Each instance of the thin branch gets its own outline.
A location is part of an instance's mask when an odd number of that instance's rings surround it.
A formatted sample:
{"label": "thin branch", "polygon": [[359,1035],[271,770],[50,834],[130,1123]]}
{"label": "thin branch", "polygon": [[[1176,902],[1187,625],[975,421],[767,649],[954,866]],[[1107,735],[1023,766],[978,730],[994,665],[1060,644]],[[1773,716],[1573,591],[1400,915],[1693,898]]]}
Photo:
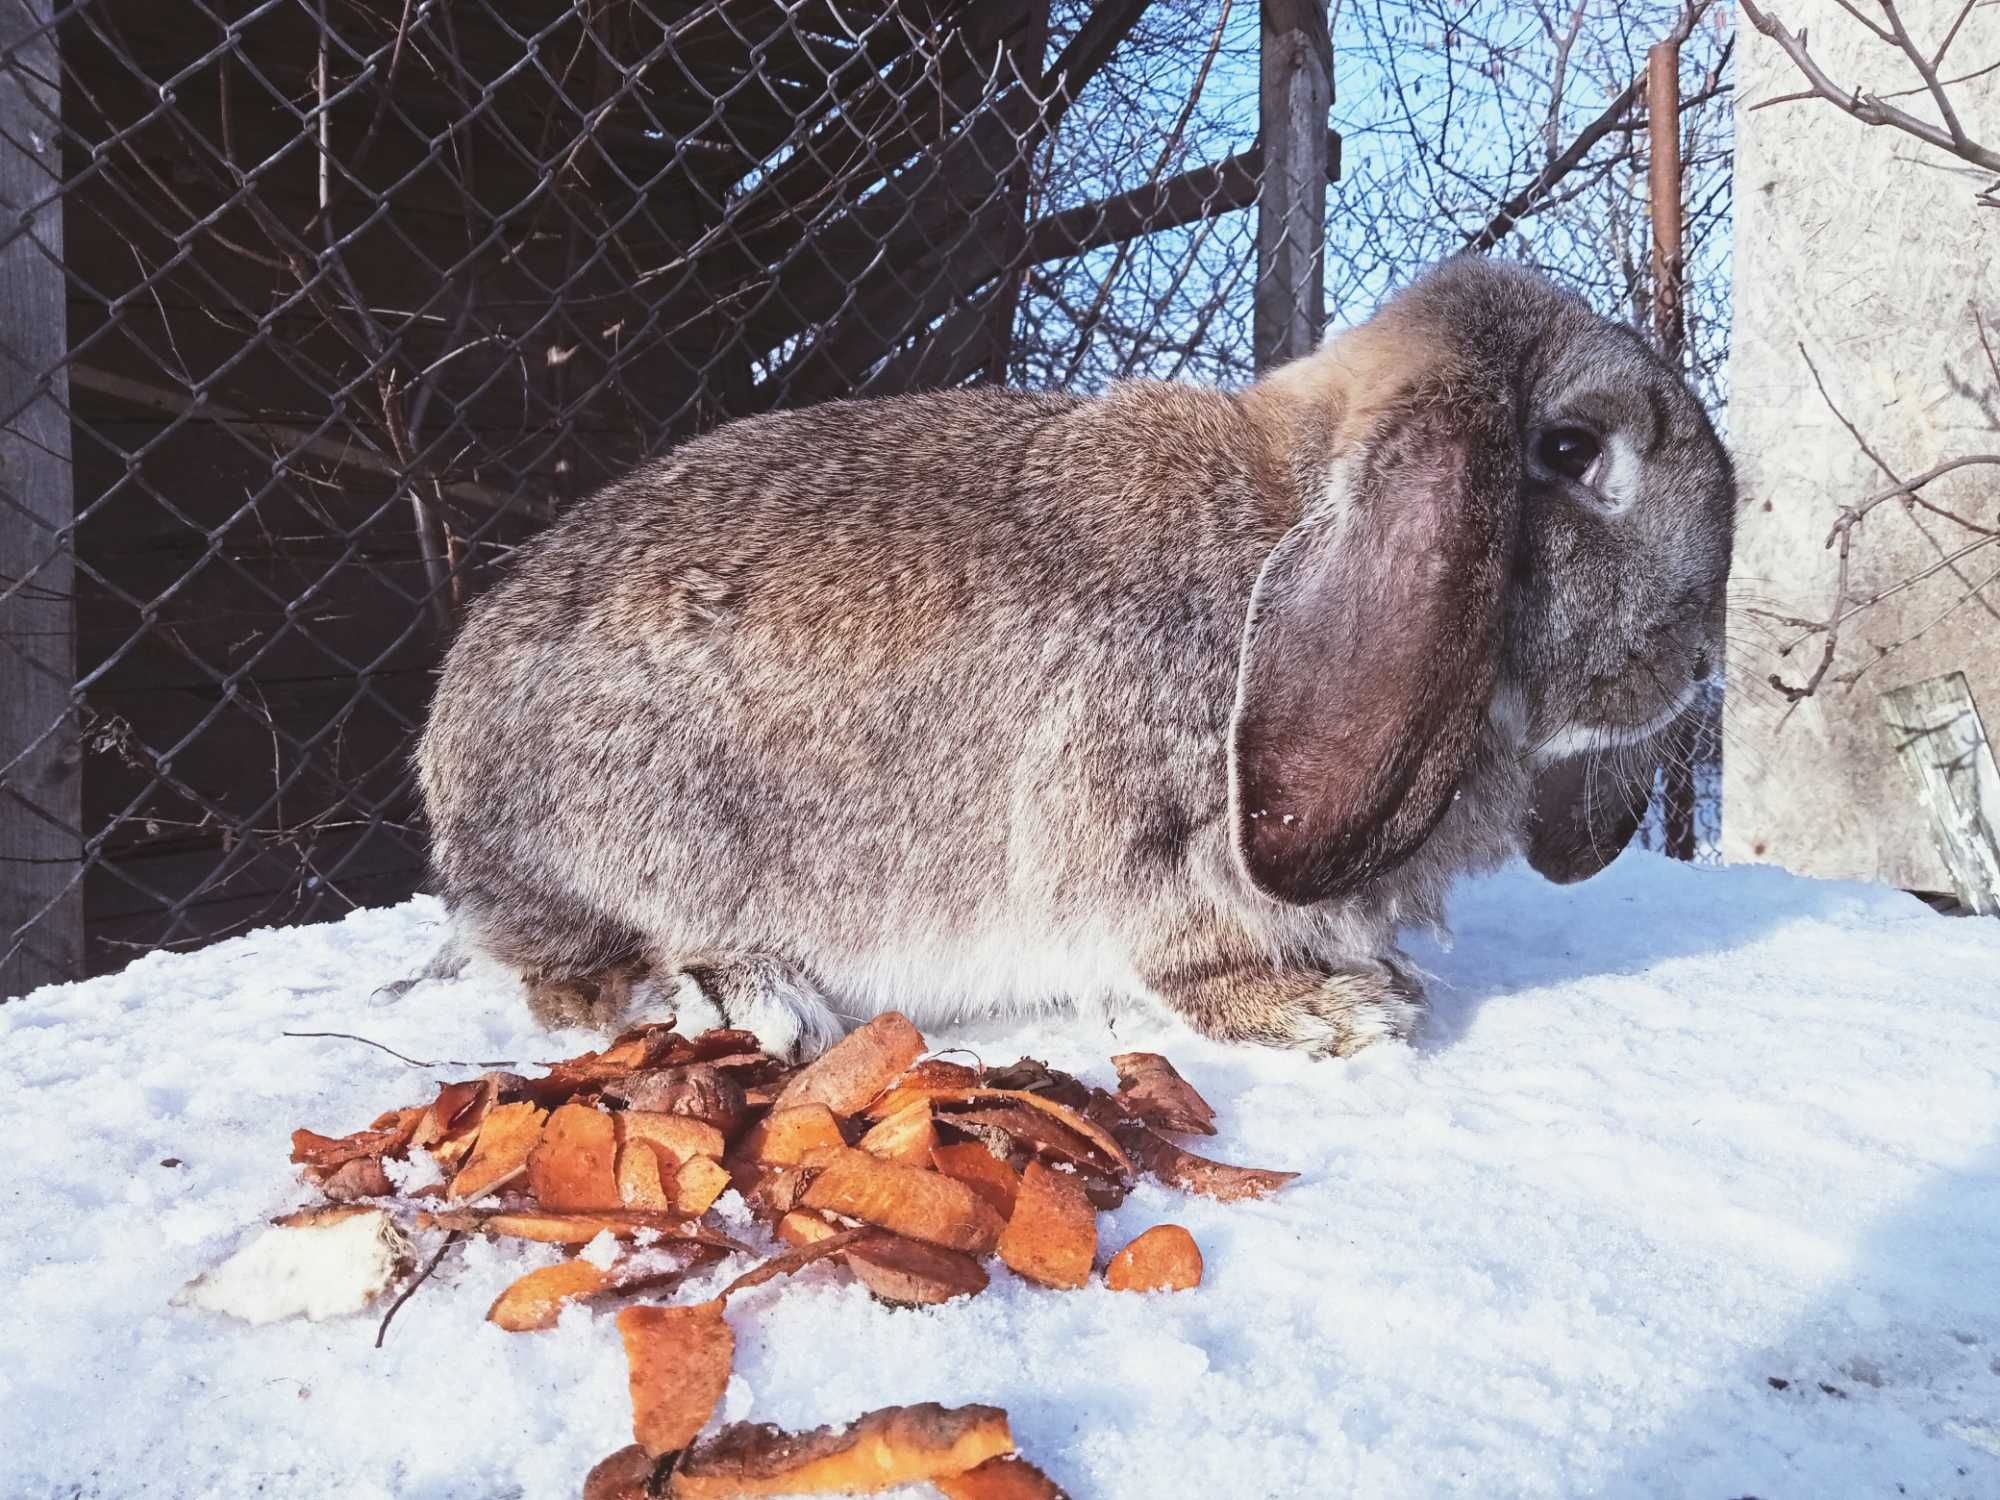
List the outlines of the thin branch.
{"label": "thin branch", "polygon": [[[1811,97],[1819,97],[1865,125],[1891,127],[1985,170],[2000,172],[2000,153],[1966,136],[1930,61],[1920,54],[1896,20],[1900,48],[1912,61],[1946,120],[1942,128],[1890,104],[1881,96],[1839,86],[1811,57],[1804,38],[1791,32],[1778,18],[1759,9],[1754,0],[1740,0],[1741,11],[1757,31],[1776,43],[1811,85]],[[1980,194],[1982,203],[2000,195],[2000,183]],[[1893,0],[1882,0],[1886,13],[1896,16]]]}
{"label": "thin branch", "polygon": [[[1839,648],[1844,623],[1947,569],[1953,572],[1968,591],[1952,605],[1952,610],[1980,595],[1992,578],[1976,584],[1957,567],[1969,554],[2000,544],[2000,528],[1989,528],[1922,500],[1917,492],[1944,475],[1975,466],[2000,466],[2000,453],[1971,454],[1943,461],[1905,480],[1834,401],[1810,354],[1802,343],[1798,347],[1824,403],[1864,455],[1892,481],[1891,486],[1840,510],[1824,544],[1838,549],[1836,580],[1826,619],[1815,621],[1758,610],[1751,611],[1803,632],[1778,650],[1782,658],[1812,637],[1820,637],[1820,653],[1812,671],[1802,684],[1790,684],[1774,672],[1766,681],[1789,701],[1787,712],[1813,695],[1825,680]],[[1921,569],[1862,599],[1849,599],[1853,537],[1860,524],[1878,505],[1900,498],[1922,505],[1977,533],[1972,540]],[[1872,661],[1844,679],[1850,687]]]}
{"label": "thin branch", "polygon": [[[1943,461],[1908,479],[1899,479],[1897,483],[1868,497],[1845,511],[1835,525],[1836,529],[1851,526],[1880,504],[1893,499],[1902,498],[1921,502],[1920,490],[1935,479],[1964,468],[1982,465],[2000,465],[2000,453],[1967,455]],[[1987,535],[2000,535],[2000,529],[1990,528],[1935,505],[1925,507],[1967,529]]]}
{"label": "thin branch", "polygon": [[452,1230],[423,1269],[396,1298],[387,1310],[379,1326],[373,1346],[379,1349],[382,1345],[391,1322],[403,1306],[436,1270],[447,1253],[467,1235],[464,1230]]}
{"label": "thin branch", "polygon": [[1964,0],[1966,1],[1930,60],[1931,69],[1935,70],[1941,65],[1947,53],[1955,40],[1964,22],[1980,0]]}
{"label": "thin branch", "polygon": [[[1847,594],[1850,573],[1851,529],[1839,532],[1838,568],[1834,596],[1836,606],[1824,626],[1813,625],[1808,632],[1823,630],[1822,653],[1813,671],[1804,684],[1796,687],[1788,684],[1775,672],[1766,679],[1772,687],[1785,696],[1792,707],[1815,693],[1828,672],[1838,648],[1840,628],[1845,616],[1841,611]],[[1779,655],[1787,655],[1791,647],[1780,648]]]}
{"label": "thin branch", "polygon": [[[1179,150],[1184,132],[1198,104],[1221,46],[1234,0],[1223,0],[1205,53],[1197,69],[1185,99],[1163,141],[1147,180],[1148,187],[1160,183],[1165,170]],[[1080,328],[1078,341],[1064,376],[1065,386],[1073,382],[1085,358],[1115,281],[1123,269],[1130,251],[1130,241],[1121,241],[1100,284],[1092,306]]]}
{"label": "thin branch", "polygon": [[[1603,138],[1614,131],[1629,114],[1645,88],[1646,75],[1642,69],[1593,121],[1584,126],[1563,151],[1552,158],[1523,189],[1505,201],[1483,228],[1465,239],[1463,250],[1486,251],[1499,243],[1520,220],[1536,210],[1558,182],[1571,173]],[[1684,42],[1711,4],[1711,0],[1696,0],[1686,7],[1665,40]]]}
{"label": "thin branch", "polygon": [[1928,566],[1865,598],[1851,603],[1840,617],[1843,621],[1900,594],[1942,572],[1953,569],[1969,555],[1996,544],[2000,539],[1990,536],[1982,536],[1939,558]]}
{"label": "thin branch", "polygon": [[1892,30],[1896,44],[1908,58],[1924,83],[1955,146],[1962,148],[1967,144],[1968,138],[1947,94],[1939,83],[1935,67],[1912,40],[1903,24],[1895,0],[1881,0],[1882,8]]}
{"label": "thin branch", "polygon": [[489,1060],[483,1061],[449,1060],[428,1061],[411,1058],[379,1042],[356,1034],[334,1031],[282,1031],[280,1035],[293,1038],[330,1038],[356,1041],[378,1049],[412,1066],[428,1068],[437,1067],[472,1067],[487,1068],[510,1067],[515,1065],[513,1060]]}
{"label": "thin branch", "polygon": [[1893,44],[1895,39],[1892,33],[1858,9],[1853,0],[1834,0],[1837,4],[1860,24],[1880,40]]}
{"label": "thin branch", "polygon": [[[1837,534],[1858,524],[1870,510],[1887,500],[1900,497],[1918,499],[1915,491],[1939,476],[1967,466],[2000,463],[2000,454],[1973,454],[1942,462],[1913,480],[1905,480],[1868,441],[1834,401],[1806,347],[1801,342],[1798,347],[1825,404],[1868,458],[1893,482],[1890,488],[1872,496],[1855,506],[1845,508],[1835,523],[1825,545],[1832,545]],[[1940,510],[1941,514],[1972,530],[1993,534],[1989,529]]]}
{"label": "thin branch", "polygon": [[1843,688],[1852,688],[1865,675],[1882,662],[1939,626],[1969,603],[1979,600],[1983,604],[1982,592],[2000,580],[2000,569],[1996,569],[1978,582],[1969,585],[1943,609],[1888,645],[1874,645],[1875,655],[1851,671],[1840,675],[1836,680]]}
{"label": "thin branch", "polygon": [[1581,32],[1586,10],[1586,0],[1577,0],[1570,17],[1566,32],[1557,40],[1553,62],[1550,101],[1544,128],[1546,154],[1551,161],[1557,156],[1561,110],[1570,55]]}
{"label": "thin branch", "polygon": [[[1751,112],[1787,103],[1815,99],[1821,96],[1811,88],[1773,96],[1745,106]],[[1942,85],[1948,88],[1977,79],[2000,69],[2000,58],[1995,61],[1942,80]],[[1884,100],[1902,98],[1927,92],[1926,86],[1920,83],[1912,87],[1884,92],[1874,96]]]}

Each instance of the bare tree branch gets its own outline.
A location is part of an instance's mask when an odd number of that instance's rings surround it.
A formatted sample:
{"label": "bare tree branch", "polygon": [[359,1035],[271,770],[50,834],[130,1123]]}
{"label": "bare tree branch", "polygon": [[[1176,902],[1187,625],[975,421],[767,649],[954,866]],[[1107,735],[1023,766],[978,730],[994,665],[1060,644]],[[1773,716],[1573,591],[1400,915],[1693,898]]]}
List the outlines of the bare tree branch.
{"label": "bare tree branch", "polygon": [[[1807,94],[1783,96],[1766,104],[1801,98],[1820,98],[1865,125],[1891,127],[1985,170],[2000,173],[2000,152],[1972,139],[1965,130],[1936,69],[1966,16],[1962,11],[1936,53],[1927,57],[1907,33],[1894,0],[1878,0],[1889,24],[1878,27],[1848,4],[1842,5],[1881,40],[1894,46],[1913,65],[1939,112],[1942,123],[1936,125],[1887,102],[1890,96],[1844,88],[1833,80],[1809,53],[1805,37],[1789,30],[1779,18],[1760,9],[1754,0],[1741,0],[1741,11],[1758,32],[1775,42],[1812,86]],[[2000,206],[2000,180],[1976,195],[1982,206]]]}
{"label": "bare tree branch", "polygon": [[[1940,477],[1972,467],[2000,467],[2000,453],[1974,453],[1946,460],[1904,479],[1835,402],[1804,344],[1798,346],[1823,401],[1863,454],[1892,480],[1891,486],[1840,510],[1824,545],[1837,548],[1838,570],[1826,617],[1816,621],[1760,609],[1751,611],[1801,633],[1776,652],[1783,658],[1815,636],[1820,639],[1820,654],[1811,673],[1801,684],[1791,684],[1774,672],[1766,681],[1794,707],[1819,690],[1834,662],[1845,622],[1949,569],[1966,588],[1939,620],[1981,595],[2000,573],[1975,583],[1958,566],[1968,555],[2000,544],[2000,527],[1983,525],[1924,500],[1918,493]],[[1851,558],[1854,537],[1861,524],[1879,505],[1898,499],[1926,508],[1975,533],[1973,539],[1924,567],[1861,599],[1850,598]],[[1922,634],[1920,630],[1885,648],[1878,648],[1877,656],[1839,680],[1849,686],[1884,656]]]}
{"label": "bare tree branch", "polygon": [[[1506,201],[1481,230],[1466,239],[1464,249],[1483,252],[1495,245],[1590,154],[1591,149],[1621,125],[1644,90],[1645,74],[1642,69],[1596,118],[1583,127],[1564,150],[1554,155],[1532,181]],[[1666,40],[1684,42],[1711,4],[1711,0],[1694,0],[1684,10]]]}

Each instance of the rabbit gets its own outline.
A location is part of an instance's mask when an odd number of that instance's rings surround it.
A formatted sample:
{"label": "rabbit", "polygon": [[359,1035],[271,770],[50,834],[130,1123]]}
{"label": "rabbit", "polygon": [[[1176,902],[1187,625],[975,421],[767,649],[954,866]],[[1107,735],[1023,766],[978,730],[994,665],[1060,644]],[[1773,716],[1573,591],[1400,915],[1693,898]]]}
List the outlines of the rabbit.
{"label": "rabbit", "polygon": [[783,1053],[812,1051],[867,1015],[898,1008],[922,1024],[1058,1005],[1162,1004],[1206,1036],[1336,1056],[1412,1032],[1423,1012],[1422,984],[1396,944],[1400,927],[1442,924],[1449,885],[1519,854],[1558,883],[1594,875],[1621,851],[1643,818],[1663,739],[1717,664],[1734,514],[1732,467],[1698,400],[1638,335],[1519,266],[1465,256],[1442,263],[1353,329],[1236,392],[1173,383],[1123,382],[1094,397],[975,388],[819,405],[722,425],[595,494],[523,549],[510,575],[476,602],[449,652],[417,757],[439,888],[463,942],[522,971],[551,1023],[615,1024],[634,1002],[707,1005]]}

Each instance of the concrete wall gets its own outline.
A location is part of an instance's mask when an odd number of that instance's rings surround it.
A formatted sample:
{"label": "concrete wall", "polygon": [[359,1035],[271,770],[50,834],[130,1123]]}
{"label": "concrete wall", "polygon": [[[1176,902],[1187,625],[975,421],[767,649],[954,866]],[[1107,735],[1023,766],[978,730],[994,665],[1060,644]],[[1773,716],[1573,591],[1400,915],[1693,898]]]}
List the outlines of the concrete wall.
{"label": "concrete wall", "polygon": [[[1960,453],[2000,451],[2000,389],[1979,345],[1975,307],[2000,353],[2000,211],[1972,203],[1980,175],[1904,135],[1861,125],[1819,100],[1748,110],[1755,101],[1798,89],[1803,81],[1776,46],[1739,21],[1734,314],[1728,430],[1744,481],[1731,606],[1731,675],[1725,723],[1723,858],[1772,862],[1812,875],[1860,878],[1931,891],[1951,888],[1906,773],[1892,756],[1877,699],[1888,688],[1962,669],[1992,733],[2000,734],[2000,552],[1995,545],[1847,622],[1835,663],[1816,696],[1793,709],[1763,682],[1773,672],[1802,685],[1821,653],[1817,638],[1778,658],[1775,653],[1800,633],[1751,613],[1756,606],[1823,620],[1833,592],[1837,558],[1823,544],[1840,507],[1890,485],[1821,400],[1798,345],[1808,348],[1831,394],[1880,454],[1905,477]],[[1849,596],[1864,599],[1975,538],[1952,522],[1890,501],[1855,532]],[[1829,0],[1766,0],[1793,31],[1809,30],[1813,54],[1836,80],[1883,92],[1917,84],[1916,75]],[[1947,477],[1924,494],[1990,527],[2000,524],[2000,468]],[[1946,76],[2000,60],[2000,6],[1974,8],[1950,54]],[[1974,138],[2000,142],[2000,71],[1953,89],[1954,101]],[[1902,0],[1911,34],[1933,44],[1961,8],[1957,0]],[[1874,661],[1851,687],[1838,679]]]}

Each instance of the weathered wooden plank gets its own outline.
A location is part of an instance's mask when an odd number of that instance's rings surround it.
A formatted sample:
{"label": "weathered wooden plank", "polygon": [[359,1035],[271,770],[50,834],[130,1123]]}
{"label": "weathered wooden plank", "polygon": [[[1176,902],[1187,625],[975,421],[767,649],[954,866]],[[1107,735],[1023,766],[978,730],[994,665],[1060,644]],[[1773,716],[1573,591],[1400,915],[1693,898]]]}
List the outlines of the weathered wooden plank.
{"label": "weathered wooden plank", "polygon": [[[427,579],[413,548],[406,555],[348,562],[307,557],[254,557],[226,565],[180,562],[172,556],[128,562],[108,572],[108,585],[79,590],[80,636],[79,664],[92,708],[103,708],[116,694],[217,690],[216,684],[231,679],[253,704],[266,685],[337,675],[352,679],[365,672],[378,679],[399,672],[429,673],[441,645],[421,602]],[[166,602],[145,615],[109,592],[111,587],[147,603],[167,589]]]}
{"label": "weathered wooden plank", "polygon": [[[396,476],[402,468],[392,457],[331,436],[317,436],[302,429],[261,419],[215,402],[199,400],[158,385],[122,377],[80,362],[75,371],[77,385],[147,410],[230,428],[252,439],[272,446],[274,452],[320,459],[338,466],[356,468],[373,475]],[[469,482],[449,482],[443,487],[446,494],[472,503],[504,510],[521,503],[512,494]]]}
{"label": "weathered wooden plank", "polygon": [[1255,366],[1261,370],[1311,351],[1324,329],[1324,231],[1327,176],[1327,117],[1332,104],[1331,55],[1326,0],[1261,0],[1260,131],[1264,165],[1258,232],[1259,266],[1254,301]]}
{"label": "weathered wooden plank", "polygon": [[75,673],[73,566],[66,538],[73,513],[67,385],[63,365],[66,343],[62,211],[53,194],[61,181],[58,68],[50,0],[18,0],[0,11],[0,290],[0,999],[81,974],[83,940],[81,778],[72,692]]}
{"label": "weathered wooden plank", "polygon": [[89,879],[91,918],[87,967],[90,973],[111,972],[157,946],[193,947],[255,927],[336,919],[359,906],[387,905],[406,898],[422,880],[424,861],[421,835],[386,825],[349,824],[301,834],[293,842],[244,845],[227,857],[211,846],[93,866]]}
{"label": "weathered wooden plank", "polygon": [[[639,458],[651,433],[694,431],[705,380],[722,353],[713,347],[677,348],[635,309],[628,322],[642,337],[630,346],[554,320],[525,334],[509,330],[503,315],[473,316],[453,359],[439,328],[402,335],[400,368],[414,372],[433,366],[423,431],[416,435],[416,471],[455,487],[460,498],[482,509],[518,504],[538,512],[555,476],[550,443],[561,432],[592,435],[588,453],[569,456],[605,478]],[[301,473],[363,484],[370,473],[394,478],[406,470],[385,431],[380,390],[323,325],[300,320],[246,338],[192,314],[163,319],[151,306],[127,306],[115,323],[71,302],[71,338],[90,347],[70,364],[71,414],[79,435],[123,427],[142,437],[135,424],[200,432],[223,450],[258,455]],[[241,495],[215,498],[229,513],[241,503]],[[78,494],[94,494],[77,475]]]}
{"label": "weathered wooden plank", "polygon": [[1881,710],[1895,750],[1915,784],[1919,801],[1929,816],[1935,841],[1964,907],[1980,915],[2000,915],[2000,771],[1965,675],[1955,672],[1886,692],[1881,696]]}

